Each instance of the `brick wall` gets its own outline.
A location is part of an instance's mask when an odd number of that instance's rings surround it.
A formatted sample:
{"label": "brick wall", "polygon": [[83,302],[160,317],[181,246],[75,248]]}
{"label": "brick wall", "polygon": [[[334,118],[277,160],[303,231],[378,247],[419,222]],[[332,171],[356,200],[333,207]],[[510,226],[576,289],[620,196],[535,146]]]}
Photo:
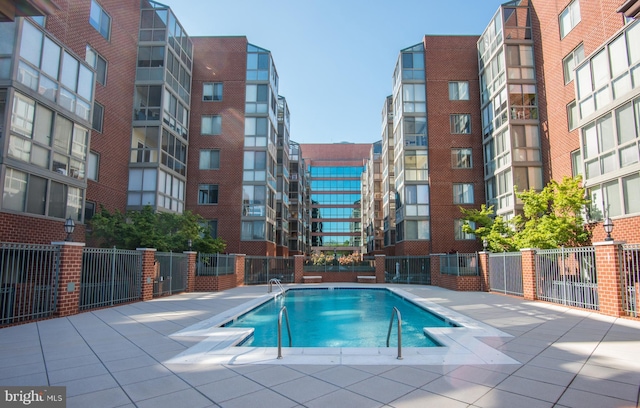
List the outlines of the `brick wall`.
{"label": "brick wall", "polygon": [[[64,220],[61,219],[57,220],[31,216],[23,214],[6,213],[0,212],[0,233],[1,241],[6,242],[31,243],[34,244],[49,244],[55,241],[64,241],[67,235],[64,230]],[[77,224],[71,238],[75,242],[84,241],[85,229],[84,225]]]}
{"label": "brick wall", "polygon": [[426,255],[430,254],[430,242],[425,240],[419,241],[403,241],[396,243],[395,249],[395,253],[399,256],[404,255]]}

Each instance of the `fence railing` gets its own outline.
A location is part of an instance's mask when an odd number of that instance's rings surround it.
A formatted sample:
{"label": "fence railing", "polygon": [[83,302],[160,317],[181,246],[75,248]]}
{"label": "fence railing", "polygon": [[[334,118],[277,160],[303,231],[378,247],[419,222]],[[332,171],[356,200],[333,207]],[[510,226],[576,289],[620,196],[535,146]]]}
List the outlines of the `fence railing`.
{"label": "fence railing", "polygon": [[431,285],[431,261],[429,256],[400,256],[396,257],[385,257],[385,283],[391,283],[422,284]]}
{"label": "fence railing", "polygon": [[207,254],[203,254],[199,253],[197,257],[196,272],[196,276],[217,276],[235,274],[235,255]]}
{"label": "fence railing", "polygon": [[623,307],[628,316],[638,317],[638,302],[640,298],[640,244],[634,244],[632,245],[623,245],[622,249],[621,270],[621,278],[623,301]]}
{"label": "fence railing", "polygon": [[7,243],[0,243],[0,325],[8,324],[51,316],[56,311],[57,303],[57,289],[59,273],[60,251],[57,246]]}
{"label": "fence railing", "polygon": [[489,282],[491,291],[520,296],[524,295],[523,289],[522,270],[522,254],[519,252],[511,253],[493,253],[489,254]]}
{"label": "fence railing", "polygon": [[84,310],[101,307],[110,306],[121,303],[139,300],[141,295],[142,275],[142,253],[138,251],[117,249],[115,247],[110,249],[104,248],[83,248],[79,309]]}
{"label": "fence railing", "polygon": [[310,258],[306,258],[303,269],[304,272],[316,272],[320,273],[337,272],[335,273],[344,272],[359,272],[366,273],[375,272],[375,258],[369,257],[365,257],[360,261],[341,263],[338,259],[320,264],[313,264]]}
{"label": "fence railing", "polygon": [[444,254],[440,255],[440,273],[445,275],[468,276],[475,276],[479,275],[477,253],[472,253],[468,254],[464,253],[457,253],[453,254]]}
{"label": "fence railing", "polygon": [[182,253],[164,252],[157,252],[155,256],[156,264],[156,276],[154,282],[154,296],[170,295],[174,293],[186,291],[187,286],[188,264],[188,256]]}
{"label": "fence railing", "polygon": [[264,284],[268,283],[270,279],[275,278],[279,279],[283,283],[294,283],[294,258],[248,256],[245,259],[245,284]]}
{"label": "fence railing", "polygon": [[538,250],[535,255],[537,294],[538,299],[565,305],[595,310],[599,309],[596,265],[594,247],[582,247],[578,248],[566,248],[543,250]]}

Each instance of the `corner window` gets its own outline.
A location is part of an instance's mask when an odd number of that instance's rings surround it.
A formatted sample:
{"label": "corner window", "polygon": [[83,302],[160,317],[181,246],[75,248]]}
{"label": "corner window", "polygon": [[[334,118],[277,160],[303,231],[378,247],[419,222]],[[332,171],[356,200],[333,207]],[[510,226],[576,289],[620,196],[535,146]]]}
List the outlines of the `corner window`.
{"label": "corner window", "polygon": [[103,129],[103,123],[104,107],[98,103],[94,102],[92,117],[92,128],[97,131],[101,133],[102,133]]}
{"label": "corner window", "polygon": [[459,81],[455,82],[449,82],[449,100],[469,100],[469,85],[467,81]]}
{"label": "corner window", "polygon": [[211,116],[202,116],[201,129],[201,135],[221,135],[221,116],[217,115],[213,115]]}
{"label": "corner window", "polygon": [[452,148],[451,151],[451,162],[452,168],[462,169],[463,168],[472,168],[472,148]]}
{"label": "corner window", "polygon": [[222,101],[223,95],[223,83],[219,82],[215,83],[203,83],[203,101]]}
{"label": "corner window", "polygon": [[575,0],[559,15],[560,33],[560,38],[562,39],[580,22],[581,18],[580,9],[580,5],[579,0]]}
{"label": "corner window", "polygon": [[204,204],[202,205],[213,204],[218,204],[218,185],[210,184],[199,184],[198,199],[198,204]]}
{"label": "corner window", "polygon": [[582,164],[582,160],[581,156],[580,149],[579,149],[572,151],[570,154],[571,158],[572,174],[573,179],[579,175],[583,175]]}
{"label": "corner window", "polygon": [[98,53],[94,49],[87,45],[86,52],[85,61],[93,67],[96,71],[96,82],[97,82],[104,86],[106,83],[106,77],[107,63],[105,59]]}
{"label": "corner window", "polygon": [[471,134],[471,115],[467,114],[454,114],[450,116],[450,129],[452,134]]}
{"label": "corner window", "polygon": [[570,131],[571,131],[577,128],[579,117],[579,113],[577,107],[576,101],[575,100],[573,101],[567,105],[567,117],[568,127]]}
{"label": "corner window", "polygon": [[110,31],[111,19],[102,8],[95,0],[91,0],[91,6],[89,20],[90,24],[106,39],[109,40],[110,35]]}
{"label": "corner window", "polygon": [[99,161],[99,155],[93,152],[89,152],[88,156],[87,169],[87,179],[98,181]]}
{"label": "corner window", "polygon": [[575,79],[574,71],[575,67],[583,61],[585,57],[583,44],[581,44],[568,54],[563,60],[564,84],[565,82],[565,86]]}

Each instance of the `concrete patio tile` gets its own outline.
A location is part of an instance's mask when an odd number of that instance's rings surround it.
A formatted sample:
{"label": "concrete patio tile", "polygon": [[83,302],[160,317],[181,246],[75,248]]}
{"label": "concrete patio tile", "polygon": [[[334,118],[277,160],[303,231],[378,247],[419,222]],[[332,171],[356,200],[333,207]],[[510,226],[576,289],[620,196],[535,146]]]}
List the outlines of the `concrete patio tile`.
{"label": "concrete patio tile", "polygon": [[70,368],[48,372],[49,380],[52,385],[60,384],[69,381],[94,376],[107,374],[108,372],[104,365],[99,363],[88,365],[86,365],[79,367]]}
{"label": "concrete patio tile", "polygon": [[341,389],[331,393],[317,398],[306,403],[305,406],[309,408],[343,407],[356,408],[369,408],[382,407],[383,404],[363,396],[344,389]]}
{"label": "concrete patio tile", "polygon": [[340,387],[346,387],[357,382],[359,382],[371,377],[373,375],[347,366],[336,366],[320,372],[314,373],[313,376],[321,380],[331,383]]}
{"label": "concrete patio tile", "polygon": [[191,389],[187,389],[145,400],[136,403],[136,408],[176,408],[174,407],[202,408],[214,406],[210,400],[195,390]]}
{"label": "concrete patio tile", "polygon": [[91,393],[74,396],[71,397],[67,396],[67,408],[83,408],[99,406],[102,408],[119,407],[126,406],[127,404],[131,404],[131,401],[120,387],[116,387]]}
{"label": "concrete patio tile", "polygon": [[543,382],[515,376],[511,376],[498,385],[496,388],[513,393],[554,403],[558,400],[564,391],[566,387]]}
{"label": "concrete patio tile", "polygon": [[628,408],[636,406],[635,402],[630,405],[630,401],[597,394],[576,389],[568,389],[562,396],[558,402],[558,404],[570,407],[591,408],[601,408],[605,407],[610,408]]}
{"label": "concrete patio tile", "polygon": [[110,374],[106,374],[69,381],[65,382],[64,384],[67,388],[67,397],[77,396],[78,395],[87,394],[112,388],[119,386]]}
{"label": "concrete patio tile", "polygon": [[492,388],[460,379],[448,376],[444,376],[420,388],[421,389],[448,397],[453,399],[471,404],[476,401],[489,391]]}
{"label": "concrete patio tile", "polygon": [[0,379],[0,385],[7,386],[24,386],[28,385],[31,386],[49,385],[47,373],[43,371],[42,372],[12,377],[10,378]]}
{"label": "concrete patio tile", "polygon": [[281,384],[303,376],[303,374],[285,366],[272,366],[265,370],[262,370],[245,374],[246,377],[266,387],[271,387],[275,385]]}
{"label": "concrete patio tile", "polygon": [[112,372],[111,373],[114,378],[122,385],[134,384],[140,382],[162,377],[172,375],[171,371],[160,364],[155,364],[155,365]]}
{"label": "concrete patio tile", "polygon": [[589,362],[582,367],[582,370],[578,373],[582,376],[586,376],[595,378],[604,379],[622,382],[635,385],[640,385],[640,371],[630,371],[618,369],[591,364]]}
{"label": "concrete patio tile", "polygon": [[525,365],[513,373],[513,376],[520,377],[561,386],[567,386],[572,381],[576,374],[571,372],[546,368],[532,365]]}
{"label": "concrete patio tile", "polygon": [[104,361],[104,364],[110,372],[114,372],[144,367],[150,367],[158,364],[158,361],[146,355],[143,355],[134,357],[121,359],[116,360]]}
{"label": "concrete patio tile", "polygon": [[240,375],[236,375],[236,376],[196,387],[195,388],[214,402],[219,403],[238,397],[246,393],[254,392],[263,389],[263,387],[256,383]]}
{"label": "concrete patio tile", "polygon": [[178,391],[190,388],[188,384],[178,377],[174,375],[169,375],[126,385],[122,387],[124,390],[134,402],[145,400],[172,393]]}
{"label": "concrete patio tile", "polygon": [[470,406],[466,403],[452,399],[420,389],[418,389],[391,402],[388,405],[395,408],[416,408],[435,407],[458,408],[466,408]]}
{"label": "concrete patio tile", "polygon": [[298,406],[298,403],[268,389],[262,389],[255,392],[245,394],[241,396],[224,402],[221,406],[228,408],[266,407],[273,407],[286,408]]}
{"label": "concrete patio tile", "polygon": [[288,382],[272,387],[273,390],[292,400],[302,404],[309,401],[338,390],[339,388],[334,385],[312,377],[307,376],[301,377]]}
{"label": "concrete patio tile", "polygon": [[46,370],[44,362],[37,362],[35,363],[26,364],[15,366],[10,366],[8,367],[4,366],[0,367],[0,384],[3,380],[12,378],[18,376],[24,376],[31,375],[39,373],[45,373]]}
{"label": "concrete patio tile", "polygon": [[401,366],[385,372],[380,375],[382,377],[415,387],[421,387],[441,377],[442,375],[407,366]]}
{"label": "concrete patio tile", "polygon": [[638,386],[622,382],[596,378],[580,375],[579,374],[571,384],[570,383],[569,389],[576,389],[589,392],[620,399],[624,399],[635,403],[638,399]]}
{"label": "concrete patio tile", "polygon": [[71,357],[65,359],[49,360],[49,356],[45,355],[47,369],[53,371],[77,367],[99,363],[101,363],[97,356],[93,355],[86,355]]}
{"label": "concrete patio tile", "polygon": [[539,367],[565,371],[570,372],[575,374],[579,372],[583,367],[583,363],[569,361],[565,360],[561,360],[548,357],[539,356],[530,360],[526,365],[537,366]]}
{"label": "concrete patio tile", "polygon": [[346,387],[346,389],[371,399],[387,404],[396,399],[415,390],[415,387],[380,377],[374,377]]}
{"label": "concrete patio tile", "polygon": [[223,366],[215,365],[180,365],[176,364],[163,366],[166,370],[172,372],[194,387],[214,382],[233,377],[238,375],[236,372]]}
{"label": "concrete patio tile", "polygon": [[497,389],[493,389],[478,400],[473,405],[474,407],[489,408],[521,407],[532,408],[550,408],[555,405],[552,403]]}
{"label": "concrete patio tile", "polygon": [[490,387],[494,387],[510,375],[507,374],[489,370],[478,366],[463,366],[451,372],[447,376],[465,380],[471,382]]}

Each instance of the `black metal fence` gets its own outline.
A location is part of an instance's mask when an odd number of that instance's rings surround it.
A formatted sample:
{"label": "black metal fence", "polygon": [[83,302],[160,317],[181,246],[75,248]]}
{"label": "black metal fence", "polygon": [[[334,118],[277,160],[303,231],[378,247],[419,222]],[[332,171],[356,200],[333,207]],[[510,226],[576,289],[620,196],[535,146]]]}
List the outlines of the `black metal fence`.
{"label": "black metal fence", "polygon": [[8,324],[51,316],[56,311],[57,303],[57,290],[59,273],[60,253],[59,247],[47,245],[38,245],[7,243],[0,243],[0,325]]}
{"label": "black metal fence", "polygon": [[622,272],[621,279],[623,299],[623,306],[628,316],[638,317],[638,301],[640,297],[640,244],[628,244],[622,246],[622,257],[621,264]]}
{"label": "black metal fence", "polygon": [[342,262],[338,259],[331,261],[318,264],[314,264],[312,258],[306,258],[304,265],[304,272],[314,273],[312,272],[321,273],[334,272],[338,273],[343,272],[349,272],[368,273],[375,272],[375,258],[371,257],[363,257],[361,261]]}
{"label": "black metal fence", "polygon": [[117,249],[115,247],[110,249],[104,248],[84,248],[83,252],[79,306],[80,310],[85,310],[113,305],[121,303],[139,300],[141,296],[142,274],[142,253],[137,251]]}
{"label": "black metal fence", "polygon": [[493,253],[489,254],[489,275],[490,291],[519,296],[524,296],[523,288],[522,273],[522,254],[519,252],[511,253]]}
{"label": "black metal fence", "polygon": [[270,279],[275,278],[279,279],[283,283],[294,283],[294,258],[274,257],[246,256],[245,259],[245,284],[264,284],[268,283]]}
{"label": "black metal fence", "polygon": [[196,272],[196,276],[212,276],[229,275],[235,273],[235,255],[207,254],[203,254],[199,253],[197,257]]}
{"label": "black metal fence", "polygon": [[188,263],[188,257],[185,253],[162,252],[157,252],[155,257],[156,263],[156,269],[154,283],[154,290],[153,295],[156,296],[170,295],[176,293],[185,291],[187,287]]}
{"label": "black metal fence", "polygon": [[477,253],[456,253],[454,254],[446,254],[440,255],[440,273],[445,275],[468,276],[478,276],[479,274]]}
{"label": "black metal fence", "polygon": [[431,285],[431,277],[430,256],[395,256],[393,257],[385,257],[385,283],[392,283],[417,284],[422,284]]}

